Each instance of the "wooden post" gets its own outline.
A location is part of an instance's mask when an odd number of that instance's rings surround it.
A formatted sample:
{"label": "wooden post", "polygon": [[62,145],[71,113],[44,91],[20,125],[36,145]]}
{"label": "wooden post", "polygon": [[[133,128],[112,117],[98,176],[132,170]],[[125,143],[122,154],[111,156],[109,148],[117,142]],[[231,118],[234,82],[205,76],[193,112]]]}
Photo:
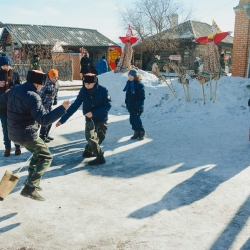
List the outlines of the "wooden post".
{"label": "wooden post", "polygon": [[214,104],[216,101],[216,95],[218,83],[218,80],[216,80],[216,83],[214,95],[214,102],[213,100]]}
{"label": "wooden post", "polygon": [[206,103],[205,97],[204,84],[202,84],[203,94],[204,102],[204,106]]}
{"label": "wooden post", "polygon": [[212,74],[210,74],[210,100],[212,100]]}

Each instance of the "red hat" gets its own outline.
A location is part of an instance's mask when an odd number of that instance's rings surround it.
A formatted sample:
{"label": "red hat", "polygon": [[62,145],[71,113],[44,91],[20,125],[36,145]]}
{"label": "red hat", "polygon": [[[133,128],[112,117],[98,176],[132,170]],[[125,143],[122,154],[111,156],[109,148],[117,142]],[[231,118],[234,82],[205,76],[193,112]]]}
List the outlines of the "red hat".
{"label": "red hat", "polygon": [[58,78],[58,71],[55,69],[51,69],[48,73],[49,78],[53,78],[52,77]]}

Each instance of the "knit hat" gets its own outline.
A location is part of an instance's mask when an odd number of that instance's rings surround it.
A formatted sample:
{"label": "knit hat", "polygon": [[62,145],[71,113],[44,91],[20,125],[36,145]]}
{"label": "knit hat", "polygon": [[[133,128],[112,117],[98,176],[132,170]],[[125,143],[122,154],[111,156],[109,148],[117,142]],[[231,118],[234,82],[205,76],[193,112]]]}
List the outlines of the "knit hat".
{"label": "knit hat", "polygon": [[84,74],[83,79],[84,83],[96,83],[97,81],[97,76],[96,75],[91,73],[86,73],[88,74]]}
{"label": "knit hat", "polygon": [[44,72],[37,70],[33,70],[31,71],[32,70],[28,71],[27,80],[29,82],[41,85],[45,85],[46,78],[46,74]]}
{"label": "knit hat", "polygon": [[12,65],[12,63],[9,57],[5,55],[4,55],[0,57],[0,66],[7,65],[13,66]]}
{"label": "knit hat", "polygon": [[58,78],[58,71],[55,69],[51,69],[48,73],[48,75],[50,79],[54,77],[54,78]]}
{"label": "knit hat", "polygon": [[132,77],[137,77],[138,71],[135,69],[131,69],[128,74],[129,75],[134,76]]}
{"label": "knit hat", "polygon": [[33,57],[34,58],[40,57],[40,54],[34,54]]}

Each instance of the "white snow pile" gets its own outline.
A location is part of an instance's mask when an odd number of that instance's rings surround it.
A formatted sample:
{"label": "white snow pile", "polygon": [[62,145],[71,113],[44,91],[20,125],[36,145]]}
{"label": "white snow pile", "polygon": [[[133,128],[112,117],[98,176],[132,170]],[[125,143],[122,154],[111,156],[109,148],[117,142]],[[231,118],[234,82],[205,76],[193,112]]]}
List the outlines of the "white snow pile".
{"label": "white snow pile", "polygon": [[[250,91],[246,86],[250,83],[249,79],[243,79],[245,78],[223,76],[218,82],[217,96],[215,104],[210,98],[210,86],[209,82],[204,85],[206,98],[206,105],[203,101],[202,87],[196,79],[191,79],[189,86],[191,101],[187,102],[184,94],[183,85],[179,83],[177,79],[172,79],[172,83],[176,93],[177,98],[174,97],[170,90],[164,82],[160,82],[155,75],[140,70],[139,72],[142,76],[142,81],[145,86],[146,97],[145,104],[145,113],[152,113],[161,119],[168,119],[170,114],[174,117],[180,116],[192,119],[196,116],[226,116],[232,119],[237,115],[244,114],[248,108],[247,103]],[[123,92],[127,79],[128,81],[127,73],[119,73],[109,72],[99,76],[99,83],[107,87],[112,99],[112,109],[118,113],[124,113],[125,107],[124,109],[125,92]],[[212,81],[213,94],[214,94],[215,84],[215,80]],[[167,81],[170,85],[170,80]]]}

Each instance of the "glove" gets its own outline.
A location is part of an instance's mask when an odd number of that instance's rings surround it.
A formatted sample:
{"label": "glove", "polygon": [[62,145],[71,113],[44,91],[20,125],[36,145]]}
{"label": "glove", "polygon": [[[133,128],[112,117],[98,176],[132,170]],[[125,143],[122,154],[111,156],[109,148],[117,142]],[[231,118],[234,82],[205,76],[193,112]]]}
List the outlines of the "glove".
{"label": "glove", "polygon": [[54,99],[53,106],[56,105],[57,105],[57,100],[55,100]]}

